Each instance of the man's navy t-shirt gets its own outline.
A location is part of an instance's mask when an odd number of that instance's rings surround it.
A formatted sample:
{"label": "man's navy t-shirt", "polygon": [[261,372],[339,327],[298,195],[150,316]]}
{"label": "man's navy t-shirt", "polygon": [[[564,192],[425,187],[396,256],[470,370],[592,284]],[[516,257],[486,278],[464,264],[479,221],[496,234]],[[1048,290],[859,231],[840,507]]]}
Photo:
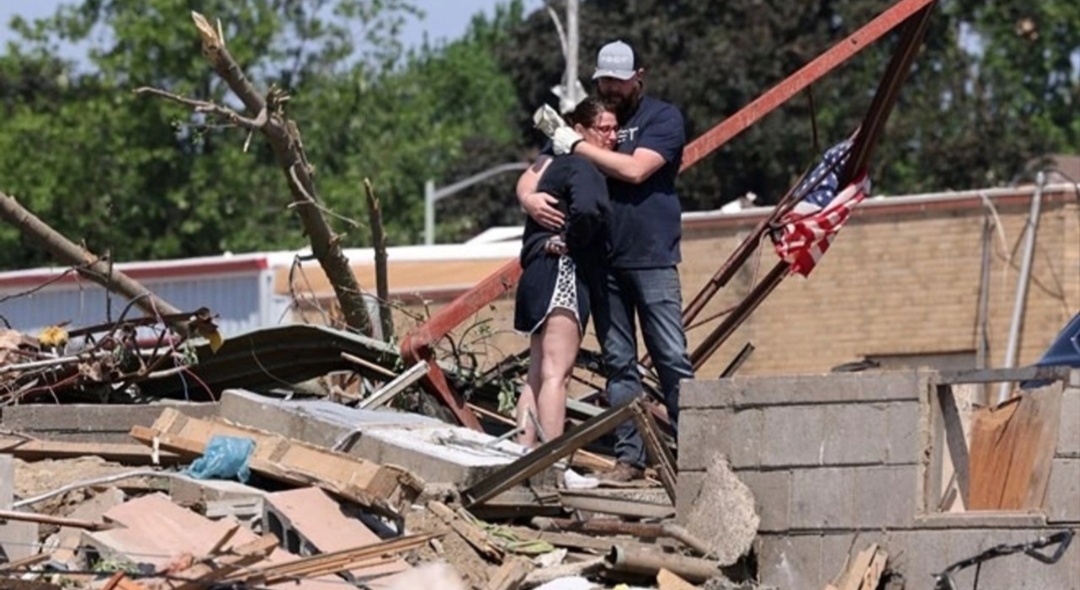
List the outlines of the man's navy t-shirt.
{"label": "man's navy t-shirt", "polygon": [[612,178],[608,178],[608,188],[612,209],[609,225],[610,237],[609,263],[613,268],[634,269],[676,266],[681,260],[680,248],[681,232],[681,208],[675,189],[675,182],[681,163],[682,153],[685,143],[685,131],[682,115],[674,106],[645,95],[632,117],[619,127],[617,152],[631,154],[639,147],[654,151],[664,158],[665,163],[645,181],[636,185]]}

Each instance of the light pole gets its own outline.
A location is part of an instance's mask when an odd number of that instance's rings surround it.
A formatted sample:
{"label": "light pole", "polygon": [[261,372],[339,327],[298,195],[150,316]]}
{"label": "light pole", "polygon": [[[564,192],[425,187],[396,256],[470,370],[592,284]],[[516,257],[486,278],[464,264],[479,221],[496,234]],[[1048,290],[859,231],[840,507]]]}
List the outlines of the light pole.
{"label": "light pole", "polygon": [[425,245],[434,245],[435,229],[435,203],[473,185],[484,181],[501,173],[525,170],[530,164],[522,162],[514,162],[493,167],[442,188],[436,188],[433,180],[429,179],[425,183],[424,191],[425,203],[425,217],[424,240]]}

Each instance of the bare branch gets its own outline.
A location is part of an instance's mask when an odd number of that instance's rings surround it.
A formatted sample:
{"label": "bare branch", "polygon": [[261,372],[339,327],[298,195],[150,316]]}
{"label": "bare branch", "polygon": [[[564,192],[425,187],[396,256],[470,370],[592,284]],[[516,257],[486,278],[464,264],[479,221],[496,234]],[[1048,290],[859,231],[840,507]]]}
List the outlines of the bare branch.
{"label": "bare branch", "polygon": [[268,117],[265,108],[253,119],[242,116],[231,109],[211,102],[188,98],[168,91],[152,87],[141,87],[136,89],[135,93],[141,95],[146,94],[160,97],[192,108],[195,112],[212,114],[240,127],[253,131],[260,129],[266,124]]}

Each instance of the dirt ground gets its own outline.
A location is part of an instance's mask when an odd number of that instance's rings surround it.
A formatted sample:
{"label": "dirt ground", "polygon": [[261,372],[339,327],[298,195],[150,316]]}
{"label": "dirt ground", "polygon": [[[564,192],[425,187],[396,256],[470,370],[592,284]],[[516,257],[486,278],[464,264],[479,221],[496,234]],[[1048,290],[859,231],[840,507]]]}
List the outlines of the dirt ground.
{"label": "dirt ground", "polygon": [[[55,490],[72,483],[138,470],[139,469],[108,462],[94,455],[75,459],[47,460],[28,462],[19,459],[15,459],[15,492],[18,498],[26,498]],[[93,493],[84,487],[33,505],[34,512],[52,515],[65,515],[86,499]],[[112,484],[120,487],[149,485],[147,478],[133,478]]]}

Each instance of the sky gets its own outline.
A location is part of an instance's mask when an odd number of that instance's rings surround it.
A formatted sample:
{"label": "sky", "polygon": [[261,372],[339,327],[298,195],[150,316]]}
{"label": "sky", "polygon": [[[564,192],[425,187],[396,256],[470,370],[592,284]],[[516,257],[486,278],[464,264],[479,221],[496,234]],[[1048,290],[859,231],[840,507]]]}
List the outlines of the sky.
{"label": "sky", "polygon": [[[422,42],[425,31],[432,42],[457,38],[465,31],[473,15],[482,11],[489,15],[493,14],[495,6],[503,2],[499,0],[413,0],[413,4],[423,10],[426,16],[422,21],[410,20],[404,31],[403,39],[407,45],[415,45]],[[8,26],[11,17],[18,15],[30,20],[51,15],[62,4],[71,4],[79,0],[0,0],[0,47],[13,38]],[[542,0],[525,0],[526,14],[544,5]],[[69,49],[73,53],[71,57],[78,58],[79,49]]]}

